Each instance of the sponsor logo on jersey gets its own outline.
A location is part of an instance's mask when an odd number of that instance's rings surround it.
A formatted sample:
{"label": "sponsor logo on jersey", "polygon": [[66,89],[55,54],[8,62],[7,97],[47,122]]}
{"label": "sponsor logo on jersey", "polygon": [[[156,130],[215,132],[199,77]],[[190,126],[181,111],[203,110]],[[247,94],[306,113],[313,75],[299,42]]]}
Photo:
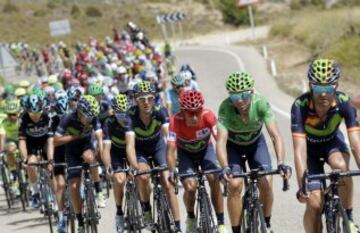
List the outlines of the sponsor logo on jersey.
{"label": "sponsor logo on jersey", "polygon": [[197,139],[202,139],[208,137],[210,134],[210,129],[208,128],[204,128],[202,129],[201,129],[197,131],[196,130],[196,135]]}

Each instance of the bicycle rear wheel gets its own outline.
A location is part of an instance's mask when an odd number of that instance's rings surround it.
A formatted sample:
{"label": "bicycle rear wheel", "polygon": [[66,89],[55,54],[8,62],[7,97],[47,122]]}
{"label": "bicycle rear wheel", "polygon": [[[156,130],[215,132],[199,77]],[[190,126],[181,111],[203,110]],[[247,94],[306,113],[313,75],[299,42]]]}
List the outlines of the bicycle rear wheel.
{"label": "bicycle rear wheel", "polygon": [[1,173],[3,185],[3,187],[5,194],[7,204],[9,209],[11,208],[12,201],[11,200],[11,195],[9,185],[9,180],[7,176],[6,171],[4,167],[1,168]]}

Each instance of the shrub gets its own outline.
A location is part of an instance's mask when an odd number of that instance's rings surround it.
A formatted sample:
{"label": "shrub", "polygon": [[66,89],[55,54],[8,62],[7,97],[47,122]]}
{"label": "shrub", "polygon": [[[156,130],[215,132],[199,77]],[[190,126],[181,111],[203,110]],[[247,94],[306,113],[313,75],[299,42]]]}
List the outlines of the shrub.
{"label": "shrub", "polygon": [[276,36],[289,37],[293,28],[293,24],[288,21],[280,21],[282,22],[275,23],[275,24],[271,26],[270,33],[270,35]]}
{"label": "shrub", "polygon": [[49,0],[46,6],[47,6],[47,8],[51,9],[51,10],[56,8],[56,6],[55,2],[54,2],[50,0]]}
{"label": "shrub", "polygon": [[19,8],[14,4],[13,4],[9,1],[4,5],[3,9],[3,13],[14,13],[19,11]]}
{"label": "shrub", "polygon": [[98,8],[94,6],[88,6],[86,9],[86,15],[89,17],[102,17],[102,13],[99,8]]}
{"label": "shrub", "polygon": [[249,24],[249,18],[247,8],[239,8],[236,6],[236,2],[233,0],[221,0],[217,2],[217,4],[222,13],[224,22],[227,23],[232,24],[237,26],[243,24]]}
{"label": "shrub", "polygon": [[73,5],[71,9],[71,13],[70,11],[71,16],[75,18],[79,16],[81,12],[80,13],[80,9],[77,5]]}
{"label": "shrub", "polygon": [[34,11],[33,15],[36,17],[42,17],[46,15],[47,13],[45,10],[42,9]]}

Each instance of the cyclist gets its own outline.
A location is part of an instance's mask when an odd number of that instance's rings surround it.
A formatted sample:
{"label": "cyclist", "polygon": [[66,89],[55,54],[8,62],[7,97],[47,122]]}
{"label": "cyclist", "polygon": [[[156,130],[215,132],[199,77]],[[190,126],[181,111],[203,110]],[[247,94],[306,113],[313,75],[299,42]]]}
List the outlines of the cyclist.
{"label": "cyclist", "polygon": [[[76,111],[67,114],[62,118],[58,127],[57,128],[54,142],[55,146],[66,145],[66,162],[69,167],[79,166],[84,162],[91,164],[95,164],[96,162],[93,145],[91,141],[91,134],[94,130],[100,154],[102,154],[103,146],[102,131],[98,116],[100,109],[99,104],[93,96],[85,95],[80,98]],[[68,173],[69,184],[72,204],[78,221],[78,232],[81,233],[85,231],[82,213],[82,206],[80,194],[81,176],[81,170],[73,170]],[[91,172],[94,183],[96,193],[97,205],[101,208],[105,207],[105,200],[101,189],[98,169],[96,167],[91,169]]]}
{"label": "cyclist", "polygon": [[174,115],[181,110],[180,105],[179,98],[181,94],[184,90],[184,84],[185,80],[184,80],[183,76],[179,75],[175,75],[171,80],[172,88],[166,92],[166,105],[168,112],[168,113],[170,116]]}
{"label": "cyclist", "polygon": [[[127,114],[128,106],[128,101],[126,95],[120,94],[113,98],[111,107],[115,114],[107,119],[106,120],[103,127],[104,133],[104,152],[102,158],[105,167],[108,174],[110,174],[114,170],[126,168],[126,158],[132,169],[138,169],[135,150],[135,135],[131,127],[129,118]],[[124,214],[122,208],[123,194],[126,178],[126,173],[116,173],[112,175],[114,191],[114,196],[117,210],[115,218],[116,228],[118,233],[124,232]]]}
{"label": "cyclist", "polygon": [[[315,174],[324,173],[324,165],[325,161],[332,169],[339,169],[343,171],[349,170],[350,152],[346,143],[343,135],[339,128],[340,123],[344,118],[347,129],[350,145],[353,150],[358,167],[360,167],[360,141],[359,134],[360,128],[357,120],[356,111],[351,104],[349,96],[337,90],[340,74],[340,67],[335,61],[327,59],[317,59],[312,62],[309,67],[308,75],[310,91],[298,97],[292,105],[291,114],[291,124],[296,170],[299,189],[297,196],[300,202],[306,203],[306,210],[304,216],[304,222],[305,232],[309,233],[322,232],[321,216],[322,212],[323,199],[321,191],[321,181],[317,180],[310,182],[308,188],[311,194],[307,196],[302,193],[302,182],[305,170],[307,169],[309,174]],[[340,198],[350,221],[351,232],[357,232],[353,220],[352,213],[353,191],[353,184],[351,178],[344,178],[339,189]]]}
{"label": "cyclist", "polygon": [[[149,81],[142,81],[134,86],[135,101],[137,105],[130,108],[129,113],[131,120],[131,122],[136,138],[135,142],[138,165],[140,171],[142,171],[150,169],[149,159],[152,158],[156,165],[157,166],[167,166],[166,155],[166,145],[164,139],[168,134],[169,117],[165,108],[154,104],[155,100],[155,87]],[[152,218],[150,201],[149,176],[140,176],[138,179],[138,185],[140,197],[144,212],[144,221],[147,226],[151,225],[151,218]],[[168,179],[169,172],[164,170],[161,174],[161,181],[167,196],[176,223],[177,231],[180,231],[180,219],[177,199],[175,194],[173,185],[171,185]]]}
{"label": "cyclist", "polygon": [[[168,140],[167,157],[170,169],[170,178],[173,182],[176,175],[176,160],[178,162],[179,173],[184,174],[189,173],[191,174],[195,172],[195,162],[199,162],[203,170],[218,169],[217,162],[213,145],[211,141],[211,134],[216,139],[216,117],[210,110],[203,108],[204,100],[203,95],[199,92],[195,90],[189,90],[182,93],[180,99],[181,111],[175,114],[171,120]],[[192,177],[181,179],[185,190],[183,198],[187,213],[187,227],[186,232],[193,232],[196,225],[194,209],[196,197],[197,181]],[[218,222],[218,229],[220,233],[227,232],[224,222],[224,211],[223,198],[221,193],[219,177],[211,174],[207,176],[210,186],[212,199]],[[179,157],[176,159],[176,151]]]}
{"label": "cyclist", "polygon": [[52,122],[48,114],[43,111],[44,105],[42,98],[37,95],[30,95],[28,99],[26,112],[21,116],[19,130],[19,149],[27,170],[27,172],[32,193],[32,208],[39,208],[39,189],[37,180],[38,180],[35,167],[30,166],[26,166],[26,163],[33,163],[39,160],[38,156],[45,160],[49,160],[49,171],[52,171],[53,154],[52,150],[53,146],[52,141],[53,134],[52,129]]}
{"label": "cyclist", "polygon": [[19,119],[18,114],[20,110],[20,105],[19,100],[15,99],[7,99],[5,107],[5,112],[8,116],[0,123],[0,151],[5,151],[7,156],[6,156],[8,164],[9,170],[12,174],[13,177],[12,190],[16,195],[19,195],[18,183],[16,181],[17,176],[16,165],[16,153],[18,148],[19,126]]}
{"label": "cyclist", "polygon": [[[56,182],[55,185],[55,192],[57,201],[58,211],[58,222],[57,229],[58,233],[65,233],[66,229],[65,220],[63,216],[64,204],[64,194],[65,186],[64,167],[54,167],[54,174]],[[55,133],[58,126],[62,117],[69,112],[69,108],[68,99],[67,95],[65,91],[57,91],[55,94],[55,98],[56,100],[54,108],[55,112],[51,118],[53,122],[53,132]],[[65,163],[65,145],[56,146],[54,150],[54,163]]]}
{"label": "cyclist", "polygon": [[[255,82],[252,76],[246,72],[235,72],[228,77],[225,86],[230,95],[220,105],[218,113],[219,119],[217,128],[218,132],[217,145],[217,154],[219,162],[222,166],[224,179],[229,183],[228,209],[233,232],[240,233],[241,197],[241,193],[243,184],[243,180],[239,178],[231,178],[231,174],[245,172],[245,164],[247,160],[250,169],[271,170],[272,166],[270,156],[264,135],[262,133],[262,126],[265,124],[267,131],[272,139],[276,154],[278,168],[285,171],[288,169],[284,164],[284,144],[278,128],[270,105],[265,98],[254,91],[254,86]],[[265,219],[268,230],[271,232],[271,216],[273,200],[272,181],[271,176],[259,178],[259,183],[260,199],[263,205]]]}
{"label": "cyclist", "polygon": [[76,111],[78,103],[78,102],[82,94],[82,89],[78,86],[73,86],[69,88],[67,92],[69,102],[69,106],[72,111]]}

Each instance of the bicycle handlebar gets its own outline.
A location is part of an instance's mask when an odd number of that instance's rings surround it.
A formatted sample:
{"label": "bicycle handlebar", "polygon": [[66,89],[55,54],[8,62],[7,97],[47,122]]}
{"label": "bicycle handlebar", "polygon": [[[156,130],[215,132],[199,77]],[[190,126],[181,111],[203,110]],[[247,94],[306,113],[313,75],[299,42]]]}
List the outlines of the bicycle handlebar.
{"label": "bicycle handlebar", "polygon": [[205,175],[217,173],[221,173],[222,171],[222,169],[220,168],[216,168],[218,169],[213,169],[201,171],[189,173],[178,174],[178,175],[180,178],[187,177],[192,177],[200,175]]}
{"label": "bicycle handlebar", "polygon": [[99,163],[93,164],[83,163],[83,164],[78,166],[68,167],[67,171],[68,170],[69,171],[83,169],[85,170],[89,168],[92,168],[100,166]]}
{"label": "bicycle handlebar", "polygon": [[330,180],[334,179],[336,180],[342,177],[359,176],[360,176],[360,170],[352,170],[350,171],[343,172],[339,171],[332,171],[328,173],[312,175],[307,175],[307,178],[309,181],[317,179],[322,180],[330,179]]}
{"label": "bicycle handlebar", "polygon": [[166,166],[160,166],[147,170],[141,171],[138,173],[134,175],[137,176],[151,174],[151,175],[156,174],[163,171],[168,170],[168,167]]}

